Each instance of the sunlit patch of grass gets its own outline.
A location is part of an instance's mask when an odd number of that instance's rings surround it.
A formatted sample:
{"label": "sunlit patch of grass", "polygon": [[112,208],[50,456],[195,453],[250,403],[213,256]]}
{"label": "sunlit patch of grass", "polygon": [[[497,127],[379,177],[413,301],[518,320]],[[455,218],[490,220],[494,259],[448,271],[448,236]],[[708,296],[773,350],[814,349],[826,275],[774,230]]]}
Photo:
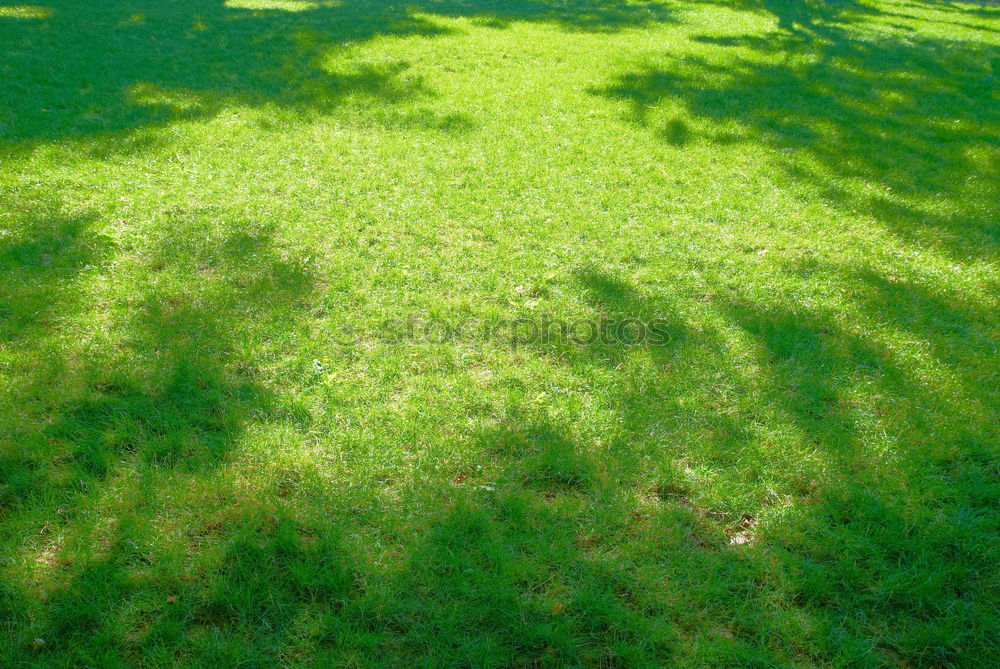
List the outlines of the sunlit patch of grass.
{"label": "sunlit patch of grass", "polygon": [[53,8],[48,6],[28,5],[0,5],[0,18],[40,19],[46,19],[51,17],[54,12]]}
{"label": "sunlit patch of grass", "polygon": [[175,114],[181,114],[187,112],[197,112],[201,106],[201,102],[196,95],[183,91],[174,90],[170,91],[164,90],[153,84],[145,82],[139,82],[130,87],[128,94],[130,100],[136,104],[148,107],[157,107],[165,109]]}
{"label": "sunlit patch of grass", "polygon": [[316,9],[325,6],[336,6],[339,2],[328,0],[226,0],[226,6],[234,9],[257,10],[273,10],[291,12],[299,12]]}

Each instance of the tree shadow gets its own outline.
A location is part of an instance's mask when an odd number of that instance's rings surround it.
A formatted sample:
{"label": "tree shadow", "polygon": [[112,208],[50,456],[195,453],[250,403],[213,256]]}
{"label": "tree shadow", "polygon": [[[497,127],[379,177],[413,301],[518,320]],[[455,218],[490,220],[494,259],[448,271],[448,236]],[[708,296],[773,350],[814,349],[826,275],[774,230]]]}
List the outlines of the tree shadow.
{"label": "tree shadow", "polygon": [[[70,575],[38,605],[12,582],[0,593],[14,657],[94,664],[203,661],[224,664],[398,664],[408,658],[436,664],[635,666],[684,660],[697,664],[755,665],[841,663],[962,664],[987,654],[995,621],[988,596],[998,549],[981,538],[997,526],[996,429],[985,414],[995,402],[996,388],[969,369],[976,356],[992,351],[989,335],[978,328],[974,304],[890,281],[870,271],[832,265],[818,269],[857,283],[855,329],[836,313],[733,292],[706,305],[748,348],[741,359],[723,345],[723,332],[692,325],[668,298],[609,270],[586,267],[574,279],[584,299],[610,318],[648,319],[656,313],[673,324],[670,342],[656,348],[609,340],[559,349],[539,346],[537,354],[563,359],[607,401],[612,427],[590,430],[548,414],[545,405],[515,406],[475,434],[473,450],[486,465],[483,475],[459,476],[442,487],[429,480],[412,494],[369,509],[353,508],[338,492],[307,489],[221,510],[219,516],[185,524],[184,541],[171,547],[160,535],[132,528],[126,511],[94,554],[63,567]],[[982,396],[983,416],[963,417],[958,403],[927,407],[937,389],[906,368],[876,335],[880,325],[935,343],[934,354],[959,381],[965,398]],[[699,471],[722,477],[727,468],[748,492],[727,491],[731,506],[722,506]],[[794,444],[772,444],[762,422],[792,429]],[[868,441],[879,431],[894,436],[898,453],[887,453]],[[797,458],[813,451],[815,466],[805,486]],[[755,460],[763,460],[771,478],[754,484]],[[707,401],[722,389],[744,406]],[[191,575],[175,567],[192,561]],[[856,389],[871,405],[857,404]]]}
{"label": "tree shadow", "polygon": [[[998,488],[995,453],[997,388],[980,366],[996,349],[981,323],[991,313],[963,296],[941,296],[919,286],[884,278],[871,270],[833,266],[823,269],[855,287],[855,305],[849,316],[802,306],[781,306],[766,300],[736,297],[720,305],[721,313],[747,336],[762,354],[767,402],[776,408],[775,415],[790,418],[804,440],[821,450],[822,472],[813,491],[803,490],[779,525],[761,528],[760,540],[774,542],[758,549],[789,578],[795,602],[822,614],[858,644],[866,634],[880,637],[869,647],[890,662],[962,663],[986,649],[978,632],[992,627],[979,599],[991,580],[976,574],[997,558],[996,549],[981,542],[982,531],[996,526],[1000,515],[990,492]],[[913,626],[907,633],[859,627],[841,615],[852,606],[862,606],[869,617],[889,616]],[[919,345],[921,363],[902,355],[897,342],[903,336]]]}
{"label": "tree shadow", "polygon": [[[805,0],[797,2],[793,0],[738,0],[737,2],[724,4],[745,11],[752,11],[772,15],[777,19],[778,28],[799,35],[816,35],[823,34],[840,24],[844,24],[863,16],[882,15],[884,10],[856,0]],[[713,0],[695,0],[707,4],[720,4]]]}
{"label": "tree shadow", "polygon": [[[35,223],[24,224],[0,249],[4,277],[2,303],[11,305],[3,322],[5,378],[9,400],[25,412],[4,412],[4,446],[0,469],[0,513],[11,530],[41,513],[52,523],[72,524],[76,507],[84,508],[117,483],[123,474],[161,470],[187,477],[222,465],[249,425],[270,421],[302,426],[309,413],[260,382],[255,363],[240,352],[262,327],[273,334],[293,328],[313,287],[312,270],[276,242],[273,230],[250,223],[241,225],[187,212],[186,219],[160,229],[138,254],[142,266],[116,272],[116,243],[86,231],[87,216],[62,216],[57,202],[46,213],[33,208]],[[123,299],[115,292],[105,293],[105,276],[113,284],[135,280],[138,272],[144,283]],[[5,547],[15,553],[28,536]]]}
{"label": "tree shadow", "polygon": [[[14,410],[0,413],[0,508],[4,570],[0,600],[0,664],[47,663],[109,666],[154,657],[187,621],[168,605],[163,616],[150,616],[182,587],[165,532],[148,528],[148,509],[227,464],[249,427],[275,423],[302,427],[310,421],[308,412],[263,383],[258,370],[261,360],[246,354],[247,341],[289,332],[300,319],[314,285],[313,269],[278,240],[273,228],[193,209],[168,213],[169,222],[141,239],[128,241],[129,267],[121,265],[118,246],[127,243],[92,231],[96,215],[72,212],[56,199],[33,193],[0,242],[0,303],[4,307],[0,330],[3,391]],[[223,568],[218,594],[206,602],[208,609],[227,597],[236,598],[242,583]],[[138,280],[122,298],[121,286]],[[265,619],[270,609],[247,613]],[[132,488],[119,498],[121,486]]]}
{"label": "tree shadow", "polygon": [[[4,80],[0,123],[6,152],[24,150],[42,141],[99,137],[103,145],[134,130],[215,115],[224,107],[269,105],[298,114],[328,114],[349,100],[382,107],[433,95],[418,77],[410,76],[407,62],[333,64],[329,56],[338,49],[382,36],[437,36],[453,31],[432,20],[434,16],[489,18],[497,22],[542,21],[580,30],[612,30],[668,19],[667,9],[658,4],[581,0],[565,3],[524,0],[515,3],[477,2],[441,2],[419,3],[356,1],[336,3],[323,0],[296,2],[291,12],[276,0],[241,5],[219,1],[179,0],[167,4],[128,0],[85,4],[53,0],[36,16],[0,15],[0,40],[6,45],[0,57],[0,75]],[[448,126],[448,120],[417,113],[408,121],[437,127]]]}
{"label": "tree shadow", "polygon": [[51,16],[36,21],[0,20],[7,47],[0,66],[7,79],[3,124],[5,140],[16,148],[36,141],[97,136],[107,139],[125,131],[213,115],[225,106],[258,106],[269,103],[299,113],[329,113],[351,95],[385,104],[426,93],[419,81],[405,76],[406,63],[361,64],[343,71],[331,72],[322,60],[330,49],[353,40],[364,40],[379,34],[436,34],[445,31],[430,22],[387,7],[352,4],[346,7],[324,4],[305,12],[234,9],[219,1],[203,2],[146,3],[130,1],[107,3],[50,3]]}
{"label": "tree shadow", "polygon": [[[631,562],[616,555],[611,538],[630,534],[637,521],[630,512],[603,513],[610,525],[600,538],[580,534],[581,523],[592,520],[575,499],[599,493],[597,488],[552,478],[553,469],[522,466],[515,457],[506,462],[514,468],[497,485],[452,489],[446,504],[425,507],[426,520],[405,541],[373,544],[359,517],[340,516],[338,521],[297,513],[293,505],[235,509],[197,535],[211,547],[199,557],[197,579],[155,568],[178,559],[120,517],[105,545],[81,562],[64,566],[71,574],[44,598],[44,607],[31,606],[25,593],[12,589],[0,592],[0,611],[11,611],[9,657],[59,662],[114,664],[150,660],[170,663],[193,658],[230,665],[328,662],[339,665],[396,664],[414,656],[429,664],[483,663],[499,666],[537,666],[572,663],[602,666],[633,666],[651,657],[668,657],[677,636],[668,620],[651,615],[659,604],[634,574]],[[528,439],[527,455],[547,453],[554,447],[562,454],[559,471],[582,469],[559,426],[537,421],[531,426],[506,424],[482,435],[484,449]],[[526,473],[540,487],[524,491],[512,483]],[[688,518],[678,536],[692,530]]]}
{"label": "tree shadow", "polygon": [[690,120],[687,141],[756,145],[796,183],[805,183],[838,210],[866,214],[902,238],[942,249],[956,258],[993,257],[997,249],[996,203],[1000,201],[1000,114],[990,100],[996,51],[986,43],[880,32],[852,19],[850,12],[816,13],[808,3],[785,2],[765,5],[792,26],[766,35],[704,35],[698,40],[719,47],[712,56],[654,57],[649,64],[592,93],[628,104],[632,121],[671,141],[671,128],[659,128],[659,107],[681,105]]}
{"label": "tree shadow", "polygon": [[[838,657],[846,661],[961,663],[989,650],[982,633],[995,628],[984,593],[991,589],[989,567],[1000,555],[981,538],[1000,524],[1000,511],[992,494],[1000,488],[995,451],[998,397],[989,362],[997,347],[988,327],[993,312],[966,296],[944,295],[866,270],[833,265],[819,269],[856,288],[849,315],[728,290],[709,307],[726,331],[690,326],[667,301],[647,301],[623,279],[591,269],[580,275],[584,294],[613,313],[646,319],[658,311],[676,321],[673,343],[634,365],[635,346],[576,347],[577,367],[606,366],[615,370],[609,411],[616,427],[601,435],[602,447],[528,426],[542,446],[528,442],[526,464],[549,450],[559,455],[540,478],[550,496],[566,481],[591,481],[576,492],[601,499],[600,489],[631,487],[655,491],[655,514],[686,514],[692,524],[683,545],[714,574],[717,569],[752,584],[769,584],[737,602],[715,592],[710,598],[732,623],[728,637],[714,647],[714,661],[784,662],[790,658]],[[811,630],[826,629],[831,646],[786,635],[765,644],[775,655],[761,655],[759,641],[772,623],[786,629],[794,617]],[[917,363],[899,352],[900,336],[919,342],[933,359]],[[724,504],[699,479],[699,471],[733,484]],[[735,335],[741,342],[741,357],[723,343]],[[890,629],[873,622],[885,619],[907,622]],[[574,453],[573,466],[554,464]]]}
{"label": "tree shadow", "polygon": [[66,215],[55,205],[26,198],[21,213],[9,214],[4,223],[10,226],[0,240],[0,270],[6,278],[0,289],[0,341],[12,343],[27,337],[36,336],[61,313],[78,308],[80,299],[78,287],[85,274],[93,268],[108,251],[111,244],[108,238],[92,234],[89,230],[96,218],[91,215]]}

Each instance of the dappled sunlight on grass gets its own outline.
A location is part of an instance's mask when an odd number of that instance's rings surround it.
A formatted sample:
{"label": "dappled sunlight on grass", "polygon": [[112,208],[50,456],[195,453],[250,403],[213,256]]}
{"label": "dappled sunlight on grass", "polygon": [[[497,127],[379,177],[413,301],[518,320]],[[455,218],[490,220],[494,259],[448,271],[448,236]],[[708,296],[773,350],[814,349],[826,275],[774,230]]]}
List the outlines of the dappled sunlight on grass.
{"label": "dappled sunlight on grass", "polygon": [[996,656],[1000,519],[997,229],[1000,138],[996,101],[997,8],[977,3],[736,1],[300,2],[296,0],[52,3],[52,13],[27,20],[0,12],[0,524],[0,665],[162,665],[811,666],[975,666]]}

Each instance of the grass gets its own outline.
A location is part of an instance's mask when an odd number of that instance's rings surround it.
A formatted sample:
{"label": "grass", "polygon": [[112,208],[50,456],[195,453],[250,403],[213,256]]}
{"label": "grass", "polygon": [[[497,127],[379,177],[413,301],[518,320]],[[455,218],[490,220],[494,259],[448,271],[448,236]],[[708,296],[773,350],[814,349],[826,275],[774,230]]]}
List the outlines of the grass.
{"label": "grass", "polygon": [[990,666],[1000,650],[1000,274],[1000,10],[990,4],[920,0],[745,1],[330,0],[45,0],[0,9],[0,666]]}

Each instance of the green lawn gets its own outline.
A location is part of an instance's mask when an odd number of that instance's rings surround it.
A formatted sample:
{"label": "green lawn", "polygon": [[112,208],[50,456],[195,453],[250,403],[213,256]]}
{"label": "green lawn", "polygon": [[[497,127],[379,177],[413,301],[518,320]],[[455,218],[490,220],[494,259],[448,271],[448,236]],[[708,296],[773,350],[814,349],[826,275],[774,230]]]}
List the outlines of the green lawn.
{"label": "green lawn", "polygon": [[411,0],[43,0],[17,6],[0,2],[0,666],[415,667],[991,666],[1000,648],[1000,5],[922,0]]}

